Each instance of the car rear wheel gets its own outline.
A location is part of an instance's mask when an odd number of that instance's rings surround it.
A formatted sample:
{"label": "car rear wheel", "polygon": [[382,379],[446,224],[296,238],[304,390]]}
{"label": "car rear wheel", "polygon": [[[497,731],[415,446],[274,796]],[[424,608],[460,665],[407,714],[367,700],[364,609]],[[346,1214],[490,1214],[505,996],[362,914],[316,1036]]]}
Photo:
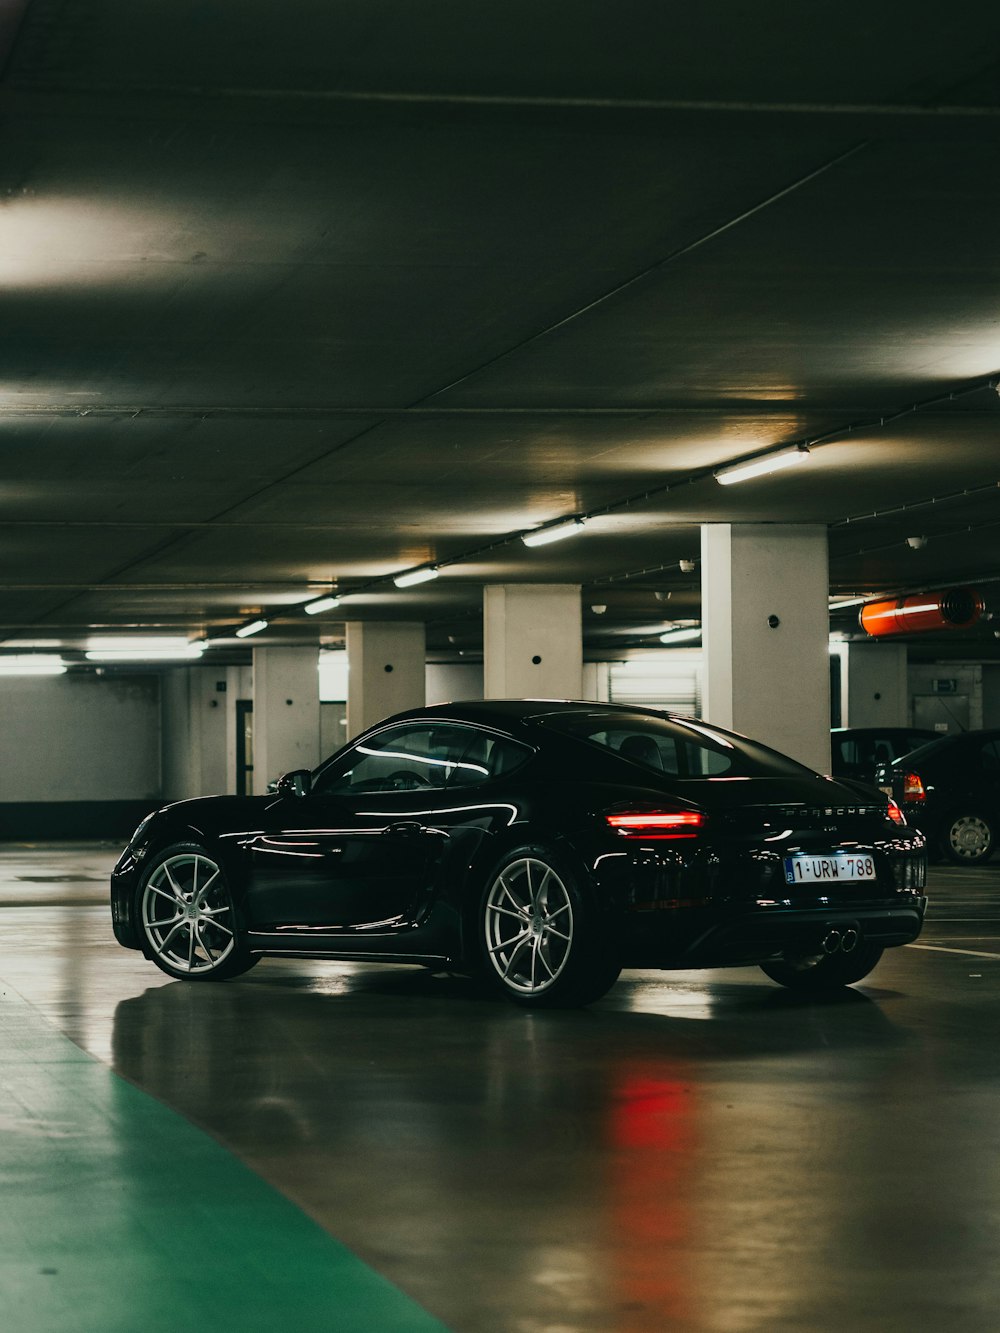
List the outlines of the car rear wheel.
{"label": "car rear wheel", "polygon": [[480,906],[480,931],[485,973],[492,984],[518,1005],[534,1007],[580,1006],[600,998],[615,983],[621,968],[593,905],[585,899],[573,875],[544,849],[522,849],[510,854],[490,875]]}
{"label": "car rear wheel", "polygon": [[232,896],[220,864],[197,844],[177,844],[163,850],[143,876],[139,891],[139,916],[146,953],[163,971],[175,978],[200,981],[222,980],[242,974],[258,962],[241,937]]}
{"label": "car rear wheel", "polygon": [[861,980],[871,972],[880,960],[884,951],[882,946],[862,941],[849,952],[822,953],[792,957],[761,965],[762,971],[773,980],[792,989],[814,992],[842,987]]}
{"label": "car rear wheel", "polygon": [[992,817],[974,812],[956,812],[945,821],[942,838],[942,849],[949,859],[957,864],[972,865],[985,863],[992,856],[996,843],[996,824]]}

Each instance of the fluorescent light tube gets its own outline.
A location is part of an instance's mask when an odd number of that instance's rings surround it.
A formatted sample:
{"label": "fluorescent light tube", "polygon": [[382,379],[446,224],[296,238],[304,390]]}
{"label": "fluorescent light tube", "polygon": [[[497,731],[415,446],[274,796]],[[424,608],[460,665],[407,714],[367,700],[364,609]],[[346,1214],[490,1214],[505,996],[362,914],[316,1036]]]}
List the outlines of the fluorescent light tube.
{"label": "fluorescent light tube", "polygon": [[526,546],[535,547],[548,544],[570,536],[582,530],[584,524],[582,519],[574,519],[569,521],[533,531],[523,535],[522,540]]}
{"label": "fluorescent light tube", "polygon": [[405,588],[436,579],[439,575],[439,571],[431,567],[425,567],[400,574],[394,578],[394,584],[399,588]]}
{"label": "fluorescent light tube", "polygon": [[57,655],[38,653],[39,654],[17,654],[0,657],[0,676],[23,676],[56,675],[65,673],[68,665]]}
{"label": "fluorescent light tube", "polygon": [[700,627],[683,629],[685,628],[673,629],[662,633],[659,637],[660,642],[666,644],[671,644],[689,641],[700,638],[702,631]]}
{"label": "fluorescent light tube", "polygon": [[807,450],[794,447],[789,449],[774,452],[748,462],[725,467],[715,470],[714,477],[720,484],[729,485],[797,465],[807,460],[809,455]]}
{"label": "fluorescent light tube", "polygon": [[205,644],[188,644],[183,647],[173,648],[147,648],[137,647],[129,649],[92,649],[85,652],[86,660],[99,662],[156,661],[179,661],[200,659],[205,650]]}
{"label": "fluorescent light tube", "polygon": [[235,636],[239,638],[244,638],[259,633],[268,627],[268,620],[260,619],[242,626],[235,631]]}
{"label": "fluorescent light tube", "polygon": [[311,615],[315,615],[327,610],[333,609],[340,605],[341,600],[340,596],[330,594],[305,604],[303,608],[306,614]]}

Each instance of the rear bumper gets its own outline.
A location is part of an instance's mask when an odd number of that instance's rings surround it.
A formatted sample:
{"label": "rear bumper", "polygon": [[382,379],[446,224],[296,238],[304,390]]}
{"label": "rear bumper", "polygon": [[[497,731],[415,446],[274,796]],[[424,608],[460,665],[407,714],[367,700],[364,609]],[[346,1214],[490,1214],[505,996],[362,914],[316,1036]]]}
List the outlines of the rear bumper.
{"label": "rear bumper", "polygon": [[907,944],[919,937],[927,904],[927,897],[907,895],[907,902],[874,902],[798,908],[752,906],[711,909],[706,907],[625,915],[622,925],[621,949],[624,966],[675,969],[755,964],[782,957],[820,952],[823,938],[831,931],[855,930],[865,941],[885,947]]}

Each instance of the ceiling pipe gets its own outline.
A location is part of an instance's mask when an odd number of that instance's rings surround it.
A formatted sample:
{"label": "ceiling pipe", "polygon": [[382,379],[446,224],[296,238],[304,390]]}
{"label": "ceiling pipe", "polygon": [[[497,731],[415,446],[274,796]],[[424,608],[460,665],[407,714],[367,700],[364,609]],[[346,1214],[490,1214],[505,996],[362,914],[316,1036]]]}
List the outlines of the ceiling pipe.
{"label": "ceiling pipe", "polygon": [[932,593],[915,594],[866,603],[860,610],[859,619],[862,628],[873,638],[942,630],[968,629],[979,620],[984,610],[984,602],[980,593],[974,588],[958,588]]}

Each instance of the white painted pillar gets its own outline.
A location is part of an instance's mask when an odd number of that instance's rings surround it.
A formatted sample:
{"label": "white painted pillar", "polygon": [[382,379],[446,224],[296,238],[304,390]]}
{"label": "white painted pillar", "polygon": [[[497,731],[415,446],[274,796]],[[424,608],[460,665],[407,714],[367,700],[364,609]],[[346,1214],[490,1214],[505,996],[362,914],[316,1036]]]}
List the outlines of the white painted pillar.
{"label": "white painted pillar", "polygon": [[824,525],[714,524],[702,526],[702,610],[705,669],[703,712],[707,720],[757,739],[824,773],[830,771],[829,588],[827,531]]}
{"label": "white painted pillar", "polygon": [[253,794],[266,794],[268,783],[287,771],[315,767],[319,760],[319,696],[318,649],[314,647],[298,648],[261,647],[253,649],[253,721],[254,755]]}
{"label": "white painted pillar", "polygon": [[422,623],[400,622],[347,622],[346,637],[348,660],[347,739],[351,739],[366,728],[397,712],[424,706],[425,699],[425,629]]}
{"label": "white painted pillar", "polygon": [[846,644],[842,656],[846,673],[846,707],[842,725],[853,727],[909,727],[909,705],[907,671],[907,648],[905,644],[879,642]]}
{"label": "white painted pillar", "polygon": [[484,690],[486,698],[580,698],[582,694],[582,623],[579,585],[510,585],[486,586],[484,593]]}
{"label": "white painted pillar", "polygon": [[226,674],[208,666],[179,667],[163,672],[161,689],[163,784],[164,794],[172,800],[224,793],[228,790],[226,756],[226,693],[217,689]]}
{"label": "white painted pillar", "polygon": [[[253,701],[253,666],[228,666],[225,671],[226,687],[226,792],[232,794],[237,792],[237,769],[238,751],[237,732],[238,726],[247,726],[242,720],[237,706],[240,701]],[[251,743],[244,746],[247,761],[252,763],[252,716],[248,728]]]}

